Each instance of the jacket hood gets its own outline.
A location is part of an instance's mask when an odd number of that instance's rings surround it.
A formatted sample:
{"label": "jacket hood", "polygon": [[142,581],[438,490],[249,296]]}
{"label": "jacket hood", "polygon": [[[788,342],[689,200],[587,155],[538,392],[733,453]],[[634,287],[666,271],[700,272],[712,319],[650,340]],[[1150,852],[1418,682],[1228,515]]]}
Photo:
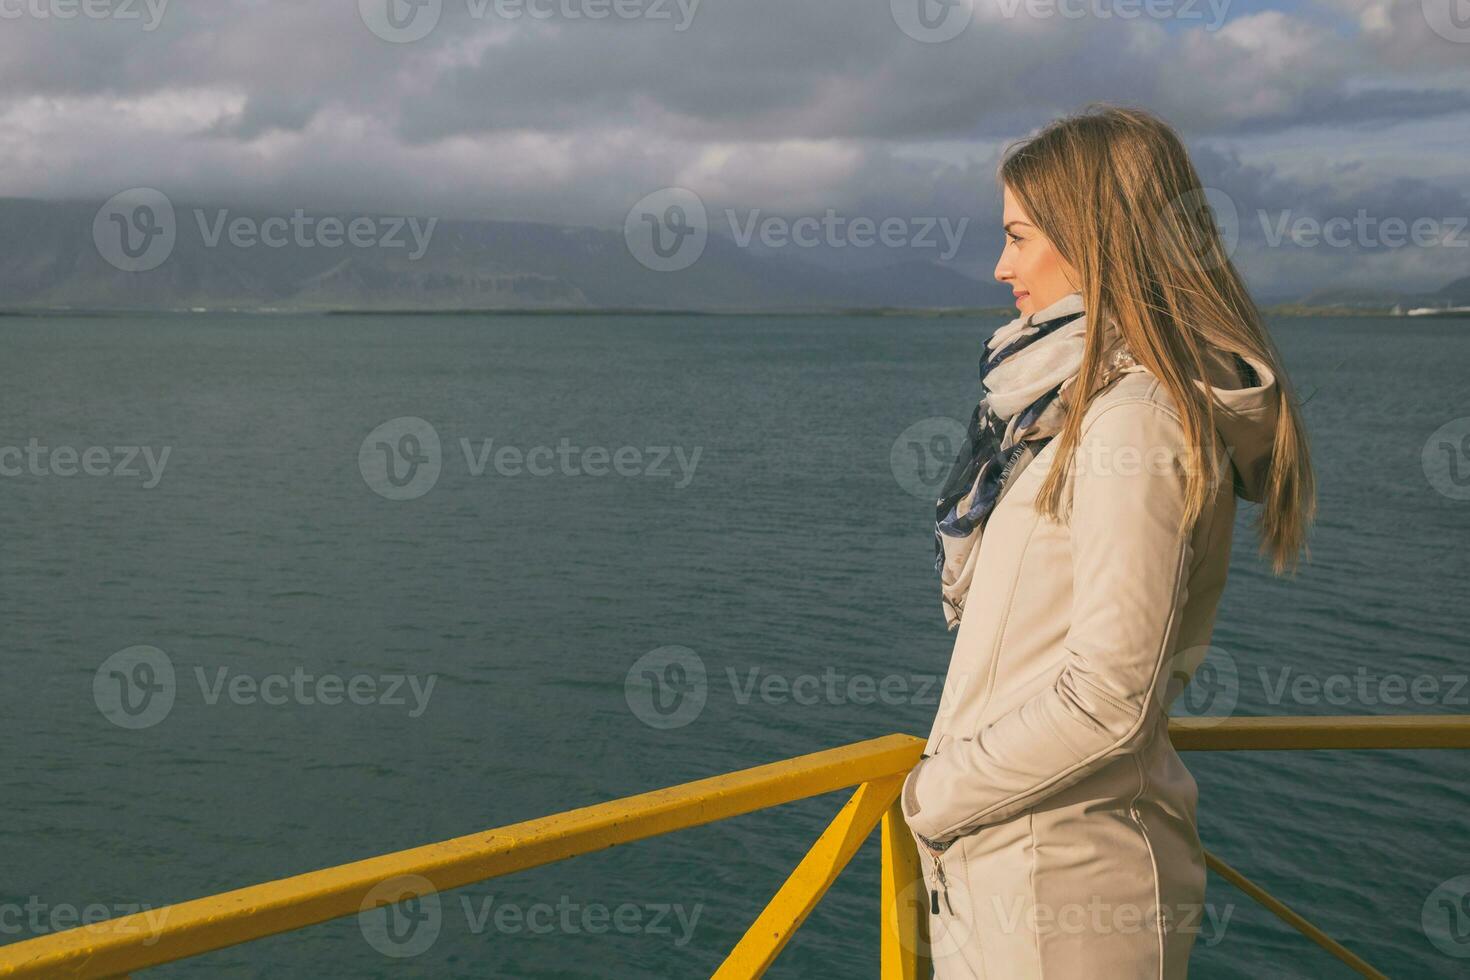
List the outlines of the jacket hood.
{"label": "jacket hood", "polygon": [[1211,377],[1208,388],[1215,401],[1215,424],[1233,467],[1236,493],[1245,500],[1259,503],[1263,497],[1273,449],[1279,412],[1279,396],[1278,381],[1273,371],[1263,362],[1253,357],[1241,356],[1239,360],[1248,366],[1255,377],[1243,377],[1232,355],[1222,352],[1212,352]]}

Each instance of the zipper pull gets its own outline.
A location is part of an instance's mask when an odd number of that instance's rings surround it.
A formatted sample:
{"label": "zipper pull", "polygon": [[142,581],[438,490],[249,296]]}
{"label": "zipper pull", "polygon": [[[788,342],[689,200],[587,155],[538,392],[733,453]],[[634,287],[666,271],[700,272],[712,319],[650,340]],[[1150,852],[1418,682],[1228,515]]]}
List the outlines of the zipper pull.
{"label": "zipper pull", "polygon": [[[944,872],[941,859],[936,854],[935,861],[935,867],[938,880],[943,892],[945,904],[951,915],[955,915],[948,892],[947,878]],[[935,911],[937,912],[937,895],[932,902]]]}
{"label": "zipper pull", "polygon": [[938,889],[930,888],[930,896],[931,900],[930,909],[931,914],[938,915],[940,911],[938,897]]}

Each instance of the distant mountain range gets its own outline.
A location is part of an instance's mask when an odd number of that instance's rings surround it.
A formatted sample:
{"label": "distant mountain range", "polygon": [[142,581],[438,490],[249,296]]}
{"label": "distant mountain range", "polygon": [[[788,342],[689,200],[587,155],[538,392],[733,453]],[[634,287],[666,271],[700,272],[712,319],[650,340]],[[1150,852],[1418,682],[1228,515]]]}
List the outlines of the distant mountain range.
{"label": "distant mountain range", "polygon": [[[621,231],[504,221],[436,221],[294,212],[277,216],[174,204],[167,219],[162,207],[139,212],[134,202],[99,212],[100,204],[0,199],[0,310],[325,310],[662,309],[757,311],[874,308],[988,308],[1012,306],[1010,290],[999,283],[979,281],[936,263],[918,260],[857,272],[833,271],[806,260],[795,247],[775,257],[756,253],[712,232],[696,262],[680,271],[657,272],[636,260]],[[162,256],[156,267],[132,272]]]}
{"label": "distant mountain range", "polygon": [[[636,258],[622,231],[510,221],[457,221],[296,211],[274,215],[224,208],[173,204],[145,199],[102,203],[0,199],[0,310],[162,311],[167,310],[324,311],[594,310],[790,311],[1014,309],[1010,288],[923,258],[851,271],[833,268],[797,246],[760,252],[712,230],[696,261],[677,271],[658,271]],[[1429,294],[1359,289],[1320,290],[1281,307],[1294,311],[1385,311],[1395,306],[1470,305],[1470,275]]]}
{"label": "distant mountain range", "polygon": [[1297,304],[1307,307],[1324,307],[1331,306],[1348,308],[1387,309],[1396,306],[1410,307],[1429,306],[1433,307],[1470,305],[1470,275],[1456,279],[1433,292],[1411,292],[1349,288],[1333,290],[1318,290],[1302,298]]}

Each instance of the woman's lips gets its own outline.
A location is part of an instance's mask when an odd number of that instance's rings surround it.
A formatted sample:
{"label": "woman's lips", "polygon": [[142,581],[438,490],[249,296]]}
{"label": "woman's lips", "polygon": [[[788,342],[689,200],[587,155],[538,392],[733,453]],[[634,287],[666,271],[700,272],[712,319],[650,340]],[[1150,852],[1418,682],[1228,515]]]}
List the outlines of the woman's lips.
{"label": "woman's lips", "polygon": [[1017,302],[1023,300],[1029,296],[1029,292],[1025,291],[1014,293],[1014,297]]}

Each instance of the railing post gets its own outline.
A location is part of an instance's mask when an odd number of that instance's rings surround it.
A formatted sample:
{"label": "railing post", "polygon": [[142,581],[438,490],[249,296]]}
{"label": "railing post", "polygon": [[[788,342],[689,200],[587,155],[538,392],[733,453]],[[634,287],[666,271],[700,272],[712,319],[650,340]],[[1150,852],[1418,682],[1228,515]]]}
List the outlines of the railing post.
{"label": "railing post", "polygon": [[922,904],[922,873],[917,847],[903,816],[900,797],[893,802],[883,816],[881,828],[882,852],[880,977],[884,980],[929,980],[932,968],[928,954],[927,916]]}

